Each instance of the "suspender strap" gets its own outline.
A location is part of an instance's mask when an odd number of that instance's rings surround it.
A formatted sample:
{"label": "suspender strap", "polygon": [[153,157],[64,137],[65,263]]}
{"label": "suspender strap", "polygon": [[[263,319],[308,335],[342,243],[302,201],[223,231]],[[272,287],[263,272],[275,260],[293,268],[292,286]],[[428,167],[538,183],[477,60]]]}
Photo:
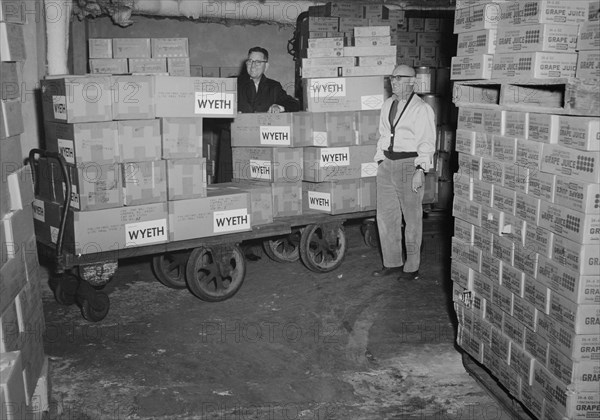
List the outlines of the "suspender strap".
{"label": "suspender strap", "polygon": [[412,99],[415,94],[414,90],[410,96],[403,108],[397,120],[393,124],[392,122],[394,119],[394,114],[391,112],[397,110],[397,101],[394,101],[389,117],[390,121],[390,146],[388,147],[388,151],[393,152],[394,139],[395,135],[395,130],[403,115]]}

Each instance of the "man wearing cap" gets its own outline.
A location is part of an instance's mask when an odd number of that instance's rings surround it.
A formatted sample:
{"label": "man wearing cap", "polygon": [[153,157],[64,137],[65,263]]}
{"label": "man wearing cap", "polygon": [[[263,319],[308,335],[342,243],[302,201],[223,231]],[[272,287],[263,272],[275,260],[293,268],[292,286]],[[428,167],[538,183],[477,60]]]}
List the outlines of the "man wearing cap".
{"label": "man wearing cap", "polygon": [[[384,102],[380,116],[379,130],[380,134],[374,159],[378,163],[377,182],[377,222],[383,257],[383,268],[373,271],[372,276],[381,277],[396,274],[399,280],[418,280],[420,261],[420,251],[422,239],[422,204],[424,193],[424,175],[432,166],[436,135],[435,118],[433,109],[413,92],[416,81],[414,68],[406,65],[397,65],[390,78],[393,95]],[[406,249],[406,260],[404,261],[402,250],[402,223],[403,217],[405,222],[404,236]]]}
{"label": "man wearing cap", "polygon": [[268,112],[272,113],[300,111],[300,105],[298,101],[286,93],[279,82],[266,77],[265,73],[268,69],[269,65],[269,55],[267,50],[261,47],[252,47],[248,52],[248,57],[246,61],[246,66],[247,74],[243,74],[238,77],[237,87],[238,99],[238,112],[243,113]]}

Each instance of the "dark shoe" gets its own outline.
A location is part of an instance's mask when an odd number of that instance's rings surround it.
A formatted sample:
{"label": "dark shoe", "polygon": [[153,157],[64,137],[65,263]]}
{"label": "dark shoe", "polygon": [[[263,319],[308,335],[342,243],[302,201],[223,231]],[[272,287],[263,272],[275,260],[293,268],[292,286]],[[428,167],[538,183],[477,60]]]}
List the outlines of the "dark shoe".
{"label": "dark shoe", "polygon": [[403,271],[402,270],[403,266],[399,266],[401,267],[382,267],[381,269],[373,271],[372,274],[373,277],[384,277],[389,275],[398,273]]}
{"label": "dark shoe", "polygon": [[399,281],[408,280],[417,280],[419,277],[419,270],[412,272],[402,272],[398,278]]}

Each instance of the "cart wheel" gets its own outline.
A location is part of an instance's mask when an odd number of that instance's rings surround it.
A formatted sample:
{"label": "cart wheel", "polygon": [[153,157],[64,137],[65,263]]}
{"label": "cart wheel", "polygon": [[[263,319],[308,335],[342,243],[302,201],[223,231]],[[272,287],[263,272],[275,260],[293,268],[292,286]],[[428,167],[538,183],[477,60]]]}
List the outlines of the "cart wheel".
{"label": "cart wheel", "polygon": [[98,322],[104,319],[107,315],[109,311],[110,305],[110,301],[108,295],[105,293],[96,291],[92,298],[86,297],[81,300],[81,312],[83,317],[87,320],[91,322]]}
{"label": "cart wheel", "polygon": [[282,263],[289,262],[294,262],[300,259],[299,247],[300,243],[300,232],[295,232],[282,238],[263,241],[263,247],[267,255],[274,261]]}
{"label": "cart wheel", "polygon": [[76,295],[79,284],[79,279],[75,276],[69,273],[65,273],[60,275],[51,277],[50,282],[51,288],[53,291],[55,299],[59,304],[67,306],[73,305],[76,300]]}
{"label": "cart wheel", "polygon": [[310,225],[306,227],[302,233],[300,245],[300,255],[304,264],[311,270],[317,272],[329,272],[340,266],[345,256],[347,245],[344,229],[342,225],[334,224],[325,224],[321,225]]}
{"label": "cart wheel", "polygon": [[372,248],[379,248],[379,236],[377,227],[374,222],[367,222],[362,225],[361,229],[363,234],[365,244]]}
{"label": "cart wheel", "polygon": [[211,247],[200,247],[193,250],[188,260],[186,268],[186,278],[187,284],[192,293],[200,299],[211,302],[222,301],[232,297],[241,287],[244,280],[246,267],[243,253],[237,245],[232,246],[224,245],[218,245]]}
{"label": "cart wheel", "polygon": [[165,286],[175,289],[182,289],[186,288],[185,273],[187,261],[189,256],[189,252],[183,251],[184,252],[167,253],[154,256],[152,260],[152,267],[156,278]]}

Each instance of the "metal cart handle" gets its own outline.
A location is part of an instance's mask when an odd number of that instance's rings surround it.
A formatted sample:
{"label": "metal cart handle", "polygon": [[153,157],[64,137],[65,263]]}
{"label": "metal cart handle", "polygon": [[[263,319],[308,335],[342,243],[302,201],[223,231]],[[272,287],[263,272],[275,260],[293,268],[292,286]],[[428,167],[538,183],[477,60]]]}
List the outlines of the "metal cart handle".
{"label": "metal cart handle", "polygon": [[65,160],[63,156],[56,152],[52,152],[35,148],[30,150],[28,159],[31,169],[34,186],[34,192],[36,196],[39,191],[39,178],[36,173],[35,165],[34,164],[36,154],[40,157],[51,158],[56,159],[59,163],[66,186],[66,192],[63,205],[63,209],[57,239],[56,253],[57,263],[57,272],[62,272],[64,269],[64,265],[62,260],[63,242],[66,221],[71,199],[72,185],[70,177],[68,173]]}

